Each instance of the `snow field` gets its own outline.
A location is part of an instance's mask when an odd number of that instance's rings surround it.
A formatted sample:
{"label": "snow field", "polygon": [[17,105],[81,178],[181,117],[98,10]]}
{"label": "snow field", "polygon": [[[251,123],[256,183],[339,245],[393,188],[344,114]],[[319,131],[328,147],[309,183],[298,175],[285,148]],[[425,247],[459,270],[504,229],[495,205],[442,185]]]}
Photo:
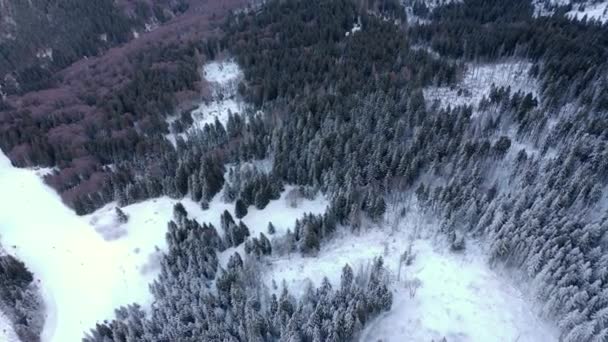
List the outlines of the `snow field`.
{"label": "snow field", "polygon": [[[428,233],[435,230],[430,224],[422,224],[420,219],[401,224],[398,230],[391,232],[388,227],[383,229],[373,228],[358,235],[347,234],[324,245],[317,257],[303,257],[296,254],[270,260],[271,266],[263,281],[272,289],[274,284],[279,286],[284,280],[295,296],[304,294],[310,281],[318,287],[325,276],[335,285],[339,284],[342,267],[347,263],[356,270],[366,266],[374,257],[383,256],[386,268],[391,272],[394,300],[392,309],[368,324],[359,341],[437,341],[444,337],[449,341],[519,341],[558,341],[554,329],[538,319],[519,290],[489,269],[482,252],[474,245],[470,245],[465,253],[457,254],[441,251],[448,250],[440,238],[435,238],[427,233],[421,238],[412,239],[414,226],[420,227]],[[411,265],[404,265],[399,272],[399,260],[402,253],[410,248],[415,257]]]}
{"label": "snow field", "polygon": [[[572,10],[566,13],[566,17],[572,20],[581,20],[586,16],[588,20],[595,20],[604,23],[608,22],[608,1],[588,1],[581,3],[573,3],[572,6]],[[534,10],[534,16],[549,16],[553,15],[554,11],[552,7],[565,6],[572,3],[570,0],[533,0]]]}
{"label": "snow field", "polygon": [[539,88],[535,79],[531,78],[528,73],[533,64],[528,62],[506,62],[495,64],[468,64],[464,77],[461,83],[453,87],[428,87],[423,90],[424,97],[429,105],[433,104],[436,100],[444,108],[448,106],[470,105],[477,108],[483,97],[488,97],[493,84],[497,87],[510,87],[512,93],[519,91],[526,93],[531,93],[535,97],[539,98]]}

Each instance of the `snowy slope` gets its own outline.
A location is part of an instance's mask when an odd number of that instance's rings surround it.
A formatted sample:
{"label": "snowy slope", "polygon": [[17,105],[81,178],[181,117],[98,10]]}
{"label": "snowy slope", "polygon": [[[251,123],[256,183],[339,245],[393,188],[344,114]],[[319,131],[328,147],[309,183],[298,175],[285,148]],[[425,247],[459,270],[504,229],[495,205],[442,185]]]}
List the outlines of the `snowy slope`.
{"label": "snowy slope", "polygon": [[[136,247],[141,255],[156,255],[156,245],[162,250],[166,247],[165,240],[165,234],[168,221],[173,218],[173,207],[177,202],[181,202],[188,212],[189,218],[195,219],[200,223],[211,223],[218,229],[218,233],[222,234],[220,226],[220,217],[224,210],[228,210],[234,218],[234,203],[224,203],[221,199],[221,195],[217,195],[210,203],[210,209],[202,210],[199,204],[187,198],[178,201],[167,197],[152,199],[121,208],[129,217],[127,224],[121,225],[114,221],[114,213],[115,203],[109,204],[92,214],[85,217],[100,235],[112,240],[119,236],[117,241],[124,243],[131,240],[140,244]],[[267,233],[268,224],[271,220],[278,234],[284,233],[288,228],[293,228],[296,219],[302,217],[304,213],[323,213],[328,205],[327,201],[320,196],[315,200],[303,200],[297,208],[293,208],[287,205],[285,197],[291,188],[287,186],[280,199],[270,202],[264,210],[259,210],[253,206],[249,206],[248,213],[242,220],[249,228],[252,236],[256,236],[261,232]]]}
{"label": "snowy slope", "polygon": [[572,19],[582,20],[583,18],[587,17],[587,20],[596,20],[602,23],[608,22],[608,1],[592,4],[586,4],[582,6],[575,5],[573,10],[569,11],[566,15]]}
{"label": "snowy slope", "polygon": [[7,317],[1,312],[0,313],[0,341],[5,342],[19,342],[20,340],[13,329],[11,324]]}
{"label": "snowy slope", "polygon": [[[433,248],[442,244],[441,239],[423,234],[421,238],[411,239],[413,227],[417,226],[424,231],[433,231],[432,224],[425,224],[419,219],[406,219],[397,231],[373,229],[358,236],[345,235],[322,247],[321,253],[315,258],[306,258],[296,255],[271,260],[271,270],[264,279],[268,285],[279,284],[284,280],[296,295],[303,294],[309,280],[318,286],[325,276],[334,284],[339,283],[342,266],[348,262],[355,270],[366,265],[373,257],[383,256],[387,268],[392,272],[394,300],[393,309],[370,323],[362,335],[360,341],[437,341],[444,337],[449,341],[517,341],[522,342],[557,341],[555,330],[538,319],[523,294],[511,284],[488,268],[482,253],[474,246],[470,246],[465,254],[456,254],[443,251],[448,249],[444,246]],[[400,275],[398,269],[400,255],[409,248],[411,240],[411,250],[416,256],[412,264],[402,268]],[[417,281],[420,285],[412,297],[410,289]]]}
{"label": "snowy slope", "polygon": [[[185,133],[180,133],[179,136],[186,139],[186,133],[193,133],[203,128],[207,124],[213,124],[216,119],[223,124],[227,123],[229,113],[235,114],[242,113],[245,108],[245,104],[237,99],[237,93],[238,85],[243,77],[242,71],[236,62],[232,60],[215,61],[205,64],[202,69],[202,77],[209,83],[212,100],[207,102],[203,101],[193,110],[191,114],[193,121],[192,126],[187,129]],[[170,134],[166,137],[175,145],[175,134]],[[176,117],[172,117],[167,120],[169,124],[176,119]]]}
{"label": "snowy slope", "polygon": [[[89,216],[79,217],[64,205],[56,193],[44,184],[39,176],[40,171],[14,168],[4,154],[0,153],[0,188],[6,194],[10,194],[10,200],[3,201],[3,209],[0,213],[0,232],[3,244],[29,267],[39,283],[47,309],[47,318],[43,333],[43,341],[77,341],[99,320],[112,318],[115,307],[137,302],[147,307],[152,299],[147,286],[156,277],[159,257],[157,246],[162,250],[165,246],[165,235],[167,223],[172,217],[173,206],[177,201],[165,197],[146,201],[123,208],[130,220],[124,225],[116,221],[114,205],[110,204]],[[255,235],[262,231],[266,232],[268,223],[271,219],[279,233],[284,231],[306,212],[324,212],[328,203],[320,197],[314,201],[304,201],[296,208],[289,207],[284,199],[286,191],[280,200],[272,201],[262,212],[251,206],[247,216],[243,220]],[[211,203],[211,210],[202,211],[199,205],[187,199],[182,202],[192,216],[202,222],[210,222],[219,228],[219,215],[226,209],[233,213],[234,205],[221,202],[219,195]]]}
{"label": "snowy slope", "polygon": [[[156,246],[163,250],[167,220],[171,219],[174,200],[165,197],[127,206],[122,210],[130,217],[126,225],[117,222],[112,203],[87,217],[78,217],[61,203],[57,195],[42,183],[35,171],[13,168],[4,155],[0,155],[0,188],[13,195],[0,214],[0,230],[5,246],[15,246],[13,252],[29,266],[39,280],[49,310],[44,332],[44,341],[78,341],[86,329],[91,328],[97,320],[112,317],[114,307],[137,301],[147,307],[151,299],[146,285],[156,276],[159,253]],[[400,223],[394,231],[373,229],[358,236],[344,235],[323,246],[317,258],[306,258],[297,254],[281,257],[271,257],[264,281],[270,286],[285,279],[295,294],[302,293],[310,279],[318,285],[325,275],[334,283],[338,283],[342,266],[347,263],[357,268],[376,256],[382,255],[393,275],[393,290],[395,299],[392,311],[378,318],[365,331],[361,341],[380,339],[387,341],[428,341],[446,336],[450,341],[556,341],[553,329],[539,321],[521,293],[487,267],[482,252],[470,245],[464,255],[441,252],[433,248],[442,239],[433,239],[427,234],[414,234],[412,226],[431,233],[433,225],[412,216]],[[284,234],[304,212],[323,213],[328,203],[322,197],[312,201],[303,200],[297,208],[290,207],[285,199],[288,187],[280,199],[272,202],[262,212],[250,206],[248,215],[243,219],[254,235],[265,231],[270,220],[277,227],[277,235]],[[223,203],[217,195],[210,204],[212,209],[204,211],[195,203],[185,198],[182,202],[192,218],[219,226],[219,215],[225,209],[233,213],[234,205]],[[411,265],[403,268],[397,281],[399,255],[411,245],[416,257]],[[406,281],[420,280],[420,287],[412,298]]]}
{"label": "snowy slope", "polygon": [[0,232],[4,245],[30,268],[40,286],[47,310],[47,316],[43,334],[43,341],[77,341],[81,339],[84,331],[92,327],[97,320],[111,317],[115,307],[137,301],[145,303],[148,299],[147,284],[151,277],[135,272],[144,257],[135,253],[133,244],[121,241],[107,242],[89,226],[84,219],[77,216],[63,204],[57,194],[43,183],[33,170],[13,168],[5,155],[0,152],[0,187],[10,200],[3,201],[0,213]]}

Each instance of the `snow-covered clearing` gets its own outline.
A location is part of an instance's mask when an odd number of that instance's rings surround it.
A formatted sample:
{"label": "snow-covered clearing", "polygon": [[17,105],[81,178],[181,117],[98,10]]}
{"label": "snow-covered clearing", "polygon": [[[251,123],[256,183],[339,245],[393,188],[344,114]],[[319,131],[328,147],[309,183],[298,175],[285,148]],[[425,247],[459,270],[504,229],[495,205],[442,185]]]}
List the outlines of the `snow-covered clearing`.
{"label": "snow-covered clearing", "polygon": [[[434,230],[431,224],[424,223],[418,219],[410,221],[406,218],[407,223],[401,224],[397,230],[391,233],[389,228],[382,230],[373,228],[356,236],[346,235],[323,246],[319,255],[313,258],[296,255],[271,260],[271,270],[265,277],[265,282],[270,286],[274,283],[280,285],[284,279],[295,295],[303,294],[310,280],[318,286],[325,276],[335,285],[339,283],[342,268],[347,262],[355,269],[366,265],[374,257],[383,256],[387,268],[392,274],[394,301],[392,310],[370,322],[359,340],[364,341],[438,341],[444,337],[449,341],[516,341],[520,342],[557,341],[556,334],[552,327],[539,320],[519,290],[488,267],[482,252],[474,245],[467,246],[467,251],[461,254],[449,252],[441,238],[422,233],[419,238],[411,239],[413,227],[429,232]],[[410,247],[415,258],[412,264],[398,271],[400,255]],[[419,287],[414,286],[419,281]]]}
{"label": "snow-covered clearing", "polygon": [[554,14],[555,8],[572,4],[572,10],[571,10],[565,14],[567,18],[574,20],[581,20],[586,17],[588,21],[595,20],[604,23],[608,22],[608,1],[593,1],[593,0],[576,3],[574,3],[570,0],[533,0],[534,10],[534,16],[550,16]]}
{"label": "snow-covered clearing", "polygon": [[[243,77],[242,71],[236,62],[232,60],[227,60],[223,61],[215,61],[205,64],[202,69],[202,77],[209,83],[212,99],[208,101],[201,102],[196,109],[191,112],[193,123],[185,132],[178,135],[185,139],[188,134],[204,128],[205,124],[212,124],[217,120],[224,125],[228,122],[229,113],[235,114],[242,113],[245,108],[245,104],[237,98],[238,92],[238,85]],[[166,137],[175,145],[176,134],[170,134]],[[176,117],[171,117],[167,120],[169,124],[178,118]]]}
{"label": "snow-covered clearing", "polygon": [[20,340],[15,332],[12,327],[11,323],[5,315],[0,311],[0,341],[5,342],[19,342]]}
{"label": "snow-covered clearing", "polygon": [[[164,197],[131,205],[121,209],[130,217],[125,225],[118,222],[113,203],[88,216],[80,217],[64,205],[57,194],[43,183],[38,174],[46,170],[19,169],[12,166],[4,154],[0,153],[0,187],[7,196],[0,212],[0,232],[3,245],[25,263],[32,272],[40,286],[47,310],[46,321],[42,337],[44,341],[77,341],[100,320],[113,318],[114,308],[136,302],[148,307],[152,299],[147,286],[156,277],[159,254],[157,247],[161,250],[165,247],[165,235],[167,223],[172,217],[173,206],[178,201]],[[285,199],[289,186],[279,200],[273,201],[262,211],[250,206],[248,214],[243,220],[249,227],[253,236],[266,229],[271,220],[279,233],[285,232],[305,212],[321,213],[326,210],[327,202],[321,197],[313,201],[303,200],[297,208],[290,207]],[[210,203],[211,209],[203,211],[199,205],[186,198],[182,202],[192,217],[202,222],[212,222],[219,230],[219,216],[225,209],[234,214],[234,204],[223,203],[219,195]]]}
{"label": "snow-covered clearing", "polygon": [[569,4],[571,0],[532,0],[532,4],[534,8],[534,17],[545,16],[549,16],[553,15],[555,7],[565,6]]}
{"label": "snow-covered clearing", "polygon": [[492,84],[498,87],[510,87],[512,93],[519,91],[526,93],[532,93],[533,96],[538,98],[538,92],[539,88],[536,80],[529,76],[529,71],[532,66],[532,63],[521,61],[514,61],[495,64],[468,64],[463,80],[457,85],[453,87],[429,87],[424,89],[423,93],[429,105],[437,100],[443,108],[449,106],[453,107],[461,105],[471,105],[476,109],[483,97],[488,97],[490,93]]}

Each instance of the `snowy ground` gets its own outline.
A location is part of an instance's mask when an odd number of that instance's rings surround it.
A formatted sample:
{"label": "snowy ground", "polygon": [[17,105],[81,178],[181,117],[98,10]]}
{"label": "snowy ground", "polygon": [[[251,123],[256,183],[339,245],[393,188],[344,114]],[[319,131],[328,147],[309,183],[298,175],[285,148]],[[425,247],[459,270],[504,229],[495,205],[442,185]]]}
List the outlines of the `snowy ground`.
{"label": "snowy ground", "polygon": [[[403,0],[402,2],[405,8],[406,14],[408,19],[408,23],[413,23],[422,25],[427,24],[430,22],[428,19],[424,19],[415,15],[413,12],[413,7],[415,2],[420,0]],[[464,1],[462,0],[423,0],[423,1],[429,10],[431,12],[437,8],[443,6],[447,5],[451,3],[459,3]]]}
{"label": "snowy ground", "polygon": [[[6,194],[10,194],[10,200],[3,201],[0,213],[0,232],[3,245],[25,263],[33,273],[40,286],[47,310],[47,317],[43,333],[43,341],[80,341],[85,331],[95,326],[96,321],[112,318],[115,307],[137,302],[147,307],[152,299],[147,286],[156,277],[159,254],[157,246],[162,250],[165,246],[165,234],[168,220],[172,217],[173,206],[177,201],[164,197],[126,206],[123,210],[129,217],[129,221],[122,225],[116,220],[114,206],[110,204],[89,216],[80,217],[63,205],[58,195],[43,183],[38,175],[41,171],[14,168],[4,154],[0,153],[0,188]],[[280,233],[285,231],[305,212],[325,212],[327,202],[320,197],[313,201],[303,200],[297,208],[289,207],[284,198],[288,188],[280,200],[272,201],[262,212],[252,206],[243,221],[250,227],[253,235],[266,230],[270,219]],[[202,211],[198,205],[187,199],[182,202],[192,216],[201,222],[210,222],[219,228],[219,216],[226,209],[233,213],[234,205],[222,203],[219,195],[212,201],[210,210]]]}
{"label": "snowy ground", "polygon": [[[392,310],[373,321],[362,334],[360,341],[400,342],[405,341],[438,341],[445,336],[449,342],[470,341],[516,341],[521,342],[558,341],[554,329],[538,319],[522,294],[511,284],[488,268],[482,253],[472,244],[464,254],[447,253],[441,239],[423,233],[433,230],[432,224],[424,223],[418,218],[400,225],[399,230],[392,232],[385,230],[373,229],[357,236],[348,235],[323,246],[322,251],[317,258],[305,258],[298,255],[271,260],[271,271],[266,275],[265,282],[270,286],[275,283],[280,285],[284,279],[294,294],[303,294],[309,281],[318,286],[325,276],[334,284],[339,284],[341,269],[347,262],[355,269],[366,266],[373,257],[383,256],[385,264],[392,274],[394,301]],[[411,250],[416,256],[412,264],[398,271],[399,257],[411,244]],[[419,227],[423,232],[418,238],[411,239],[413,226]],[[420,285],[413,296],[411,290],[417,281]]]}
{"label": "snowy ground", "polygon": [[0,313],[0,341],[5,342],[18,342],[20,341],[18,337],[14,331],[10,322],[6,316],[1,312]]}
{"label": "snowy ground", "polygon": [[[204,101],[199,104],[197,108],[193,110],[191,114],[194,124],[183,133],[179,134],[182,138],[186,138],[186,133],[193,133],[197,130],[201,129],[207,124],[213,124],[217,118],[221,124],[227,123],[229,113],[237,114],[242,113],[246,105],[237,98],[238,92],[238,84],[242,80],[243,74],[237,63],[232,60],[210,62],[203,66],[202,73],[202,77],[209,82],[212,97],[212,101]],[[175,134],[170,134],[166,137],[175,145]],[[167,120],[169,124],[176,119],[176,117],[172,117]]]}
{"label": "snowy ground", "polygon": [[493,84],[497,87],[510,87],[512,92],[521,91],[525,93],[532,93],[534,97],[538,97],[538,85],[536,80],[528,75],[530,69],[532,64],[528,62],[517,61],[494,64],[468,64],[467,69],[462,82],[454,87],[429,87],[423,90],[425,98],[429,104],[439,100],[440,105],[444,107],[450,106],[471,105],[476,108],[481,100],[484,96],[488,97]]}

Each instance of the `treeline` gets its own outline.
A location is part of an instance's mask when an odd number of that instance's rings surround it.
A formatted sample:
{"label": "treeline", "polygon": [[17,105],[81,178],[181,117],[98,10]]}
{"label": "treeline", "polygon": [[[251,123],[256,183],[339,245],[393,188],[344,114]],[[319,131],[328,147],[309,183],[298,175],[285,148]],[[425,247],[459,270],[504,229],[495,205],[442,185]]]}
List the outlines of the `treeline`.
{"label": "treeline", "polygon": [[222,250],[220,237],[212,226],[201,226],[195,221],[188,220],[186,211],[178,205],[175,209],[174,221],[169,222],[167,237],[168,250],[161,263],[160,277],[150,286],[155,303],[147,315],[138,304],[118,309],[114,320],[99,324],[83,340],[88,342],[99,341],[220,341],[351,341],[357,337],[366,323],[381,312],[389,310],[392,304],[392,295],[387,286],[387,275],[381,258],[374,260],[369,272],[355,273],[348,265],[344,266],[340,285],[334,289],[327,279],[316,289],[310,287],[304,297],[297,299],[290,294],[286,286],[282,288],[280,295],[270,293],[261,280],[260,267],[255,258],[243,258],[237,253],[233,253],[224,269],[218,262],[218,252]]}
{"label": "treeline", "polygon": [[0,310],[10,321],[15,332],[23,342],[35,342],[40,341],[40,335],[42,331],[44,323],[44,308],[39,294],[34,281],[33,275],[22,262],[9,254],[5,254],[0,245]]}

